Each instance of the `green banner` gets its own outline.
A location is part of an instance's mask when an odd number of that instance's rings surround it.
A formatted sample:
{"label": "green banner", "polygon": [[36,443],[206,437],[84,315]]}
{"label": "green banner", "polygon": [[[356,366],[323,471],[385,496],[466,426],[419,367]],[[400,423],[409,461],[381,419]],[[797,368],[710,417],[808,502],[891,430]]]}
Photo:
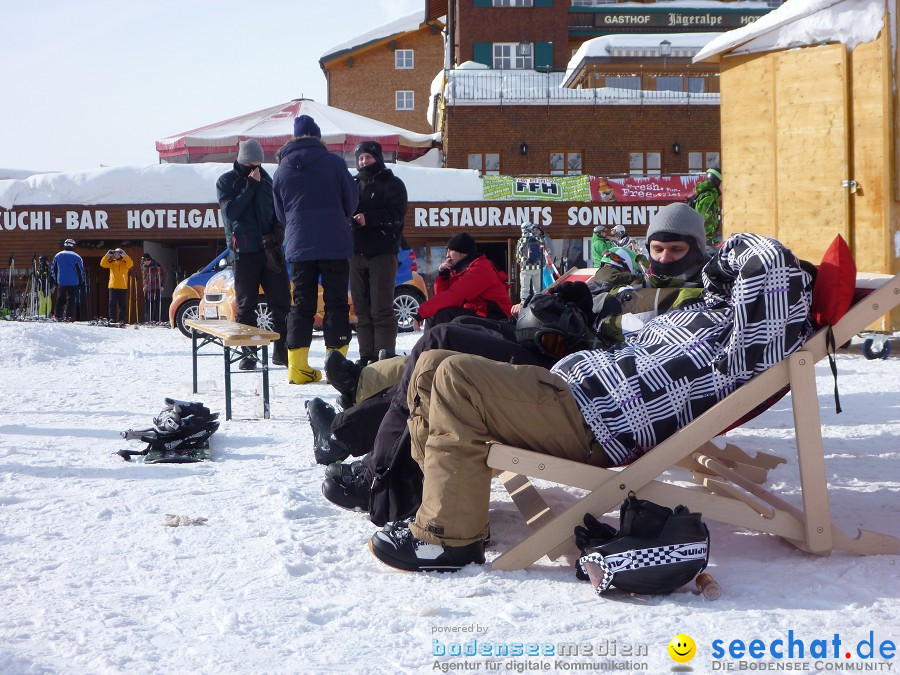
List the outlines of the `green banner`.
{"label": "green banner", "polygon": [[549,201],[590,201],[591,197],[589,181],[589,176],[585,175],[567,176],[533,178],[505,176],[484,176],[483,181],[483,195],[486,200],[509,200],[522,201],[526,200]]}

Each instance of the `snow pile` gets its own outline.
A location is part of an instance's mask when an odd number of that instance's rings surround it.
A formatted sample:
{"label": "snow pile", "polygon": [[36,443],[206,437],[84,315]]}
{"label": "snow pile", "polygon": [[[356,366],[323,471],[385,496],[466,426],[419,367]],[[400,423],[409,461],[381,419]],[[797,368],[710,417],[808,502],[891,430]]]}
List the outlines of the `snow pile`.
{"label": "snow pile", "polygon": [[[115,204],[213,204],[217,202],[215,185],[218,177],[231,168],[231,164],[217,163],[163,164],[140,167],[134,166],[108,167],[87,171],[38,174],[22,179],[0,180],[0,207],[8,209],[18,206],[70,204],[74,205]],[[409,202],[451,201],[483,201],[482,184],[478,171],[463,169],[443,169],[404,163],[389,166],[406,184]],[[433,154],[421,162],[435,164],[440,159]],[[266,171],[273,175],[278,165],[264,164]]]}
{"label": "snow pile", "polygon": [[413,12],[333,47],[324,52],[320,60],[327,60],[342,52],[354,49],[376,41],[418,30],[425,20],[425,15],[421,9]]}
{"label": "snow pile", "polygon": [[[646,657],[561,658],[569,666],[598,661],[643,661],[646,674],[673,670],[665,645],[682,631],[697,641],[694,672],[713,673],[712,640],[788,639],[829,641],[838,633],[849,652],[873,630],[876,642],[900,637],[897,556],[806,555],[779,540],[711,522],[711,572],[724,590],[721,599],[711,603],[685,589],[670,596],[639,598],[615,594],[600,600],[566,563],[543,560],[522,572],[499,572],[473,565],[454,575],[399,573],[379,563],[366,548],[374,527],[364,516],[335,508],[321,497],[322,467],[315,465],[303,403],[314,396],[336,397],[327,383],[289,387],[283,367],[272,370],[272,419],[253,419],[260,405],[261,374],[234,374],[234,420],[224,422],[212,439],[214,462],[186,465],[127,464],[114,453],[120,448],[139,449],[139,442],[119,439],[119,431],[147,427],[167,396],[200,400],[223,412],[221,354],[199,359],[200,394],[191,395],[190,341],[165,328],[121,329],[71,325],[0,322],[0,364],[7,384],[0,390],[0,543],[4,559],[0,571],[0,673],[432,673],[436,662],[448,665],[500,663],[498,672],[524,672],[528,662],[545,661],[550,665],[528,671],[562,672],[556,658],[435,656],[441,645],[560,644],[647,646]],[[866,362],[856,348],[838,356],[843,414],[834,415],[831,374],[826,365],[817,366],[832,517],[850,533],[861,524],[899,536],[900,358]],[[789,397],[728,437],[746,449],[794,457]],[[493,486],[491,560],[520,538],[527,528],[497,482]],[[796,459],[771,474],[777,493],[798,505]],[[552,486],[548,498],[556,508],[572,503],[578,491]],[[170,527],[168,515],[206,521],[202,526]],[[312,346],[311,362],[321,366],[325,348],[318,334]],[[863,665],[857,656],[827,660],[829,665]],[[409,350],[417,335],[401,335],[398,347]],[[753,665],[776,664],[768,655]]]}
{"label": "snow pile", "polygon": [[752,23],[721,35],[710,43],[694,57],[694,61],[699,62],[727,52],[736,54],[760,52],[827,43],[844,43],[850,51],[860,44],[876,39],[884,24],[885,4],[882,0],[791,0]]}

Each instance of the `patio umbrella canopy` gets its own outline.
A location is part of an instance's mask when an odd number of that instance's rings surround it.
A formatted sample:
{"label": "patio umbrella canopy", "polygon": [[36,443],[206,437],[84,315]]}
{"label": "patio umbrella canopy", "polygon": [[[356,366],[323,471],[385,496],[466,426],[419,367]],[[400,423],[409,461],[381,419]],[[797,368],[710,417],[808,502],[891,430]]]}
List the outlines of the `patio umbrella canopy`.
{"label": "patio umbrella canopy", "polygon": [[404,161],[410,161],[424,154],[436,144],[439,134],[423,134],[414,132],[307,99],[296,99],[289,102],[171,136],[157,141],[156,146],[161,162],[188,163],[232,161],[236,157],[239,142],[253,138],[260,142],[266,154],[266,161],[274,161],[274,155],[293,135],[293,120],[304,113],[314,118],[322,133],[322,139],[330,151],[347,156],[361,140],[376,140],[381,144],[386,158],[392,157]]}

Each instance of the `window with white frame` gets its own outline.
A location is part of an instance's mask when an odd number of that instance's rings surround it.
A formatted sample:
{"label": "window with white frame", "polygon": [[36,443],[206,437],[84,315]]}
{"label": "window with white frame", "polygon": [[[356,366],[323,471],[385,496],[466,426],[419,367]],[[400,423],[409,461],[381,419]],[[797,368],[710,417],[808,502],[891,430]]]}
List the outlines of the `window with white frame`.
{"label": "window with white frame", "polygon": [[657,152],[631,152],[629,155],[629,173],[632,175],[660,175],[661,171],[661,153]]}
{"label": "window with white frame", "polygon": [[533,6],[533,0],[493,0],[493,7],[529,7]]}
{"label": "window with white frame", "polygon": [[400,90],[395,92],[396,98],[396,110],[414,110],[414,91],[410,90]]}
{"label": "window with white frame", "polygon": [[621,0],[572,0],[572,7],[594,7],[611,4],[616,4]]}
{"label": "window with white frame", "polygon": [[482,173],[482,175],[500,175],[500,153],[468,153],[468,168],[476,170]]}
{"label": "window with white frame", "polygon": [[414,69],[414,50],[410,49],[399,49],[394,52],[395,56],[395,69]]}
{"label": "window with white frame", "polygon": [[529,42],[521,43],[493,43],[493,69],[533,69],[533,45]]}
{"label": "window with white frame", "polygon": [[582,174],[582,156],[580,152],[554,152],[550,154],[550,175],[578,175]]}
{"label": "window with white frame", "polygon": [[703,173],[710,168],[718,168],[720,164],[720,154],[717,152],[709,151],[705,152],[701,151],[688,152],[689,164],[689,173]]}

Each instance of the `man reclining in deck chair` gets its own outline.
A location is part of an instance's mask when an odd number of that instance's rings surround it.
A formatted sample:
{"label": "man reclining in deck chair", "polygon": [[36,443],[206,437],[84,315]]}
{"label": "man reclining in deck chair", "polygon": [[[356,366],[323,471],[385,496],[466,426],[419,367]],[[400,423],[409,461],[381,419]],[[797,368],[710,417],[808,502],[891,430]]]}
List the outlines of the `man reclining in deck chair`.
{"label": "man reclining in deck chair", "polygon": [[484,543],[489,527],[488,509],[492,472],[486,463],[490,440],[603,467],[622,466],[640,457],[752,378],[800,348],[810,333],[811,278],[792,253],[777,241],[752,234],[739,234],[729,238],[703,272],[704,291],[700,302],[656,316],[614,350],[579,351],[562,359],[549,372],[541,368],[503,364],[468,355],[434,349],[421,355],[410,380],[408,395],[413,456],[424,473],[422,502],[413,521],[389,524],[370,538],[370,549],[384,563],[403,570],[457,570],[469,563],[484,563]]}
{"label": "man reclining in deck chair", "polygon": [[[327,468],[322,492],[329,501],[349,510],[368,510],[371,520],[378,525],[411,515],[419,505],[421,494],[421,473],[409,453],[407,390],[416,361],[425,352],[436,349],[476,354],[500,362],[551,367],[563,354],[552,354],[518,343],[515,325],[496,323],[460,324],[455,321],[427,331],[413,349],[399,383],[384,395],[385,403],[370,399],[365,405],[351,408],[333,419],[332,431],[353,447],[364,447],[357,455],[373,450],[362,460],[342,464],[332,463]],[[653,216],[648,231],[649,274],[644,275],[633,257],[617,261],[610,257],[608,266],[599,269],[590,289],[582,282],[563,284],[557,289],[561,300],[581,306],[585,314],[596,320],[594,326],[605,347],[622,340],[622,313],[627,312],[646,316],[697,298],[701,295],[700,272],[707,261],[702,216],[685,204],[670,204]],[[317,461],[324,463],[343,461],[352,451],[338,441],[316,451]],[[347,380],[346,393],[354,388],[360,371],[354,369],[352,377],[343,377],[344,373],[328,373],[329,381]],[[380,418],[377,433],[367,432],[373,421],[369,411],[378,406]],[[311,422],[323,402],[312,401],[308,407]],[[349,368],[353,363],[343,360]]]}

